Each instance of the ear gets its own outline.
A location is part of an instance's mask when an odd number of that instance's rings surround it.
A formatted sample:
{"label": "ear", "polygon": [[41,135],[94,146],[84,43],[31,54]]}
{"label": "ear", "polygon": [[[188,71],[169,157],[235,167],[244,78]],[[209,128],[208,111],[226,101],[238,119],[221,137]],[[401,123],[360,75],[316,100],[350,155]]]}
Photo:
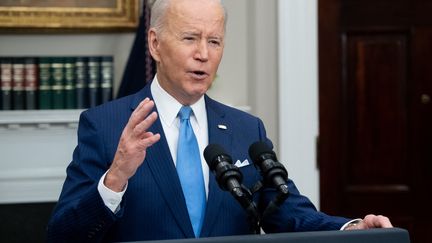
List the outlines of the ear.
{"label": "ear", "polygon": [[150,28],[147,35],[148,39],[148,45],[150,53],[153,58],[156,62],[158,62],[160,61],[159,44],[160,44],[155,30],[154,28]]}

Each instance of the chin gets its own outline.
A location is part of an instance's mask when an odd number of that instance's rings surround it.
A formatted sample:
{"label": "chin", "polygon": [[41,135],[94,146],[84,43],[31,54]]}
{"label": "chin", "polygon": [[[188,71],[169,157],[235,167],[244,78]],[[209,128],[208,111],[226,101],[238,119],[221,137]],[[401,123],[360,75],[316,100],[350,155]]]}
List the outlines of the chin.
{"label": "chin", "polygon": [[203,91],[205,90],[196,90],[194,91],[189,93],[190,96],[199,98],[206,93],[207,90]]}
{"label": "chin", "polygon": [[202,95],[206,93],[210,86],[210,84],[206,82],[207,83],[200,83],[192,85],[190,94],[199,95],[199,94]]}

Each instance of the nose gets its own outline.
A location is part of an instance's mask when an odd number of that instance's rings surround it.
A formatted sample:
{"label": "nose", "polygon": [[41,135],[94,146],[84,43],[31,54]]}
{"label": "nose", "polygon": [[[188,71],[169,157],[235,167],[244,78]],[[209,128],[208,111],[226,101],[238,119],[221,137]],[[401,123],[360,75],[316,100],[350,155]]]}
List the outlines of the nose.
{"label": "nose", "polygon": [[209,56],[207,42],[206,40],[201,40],[197,45],[197,50],[196,50],[194,58],[199,61],[204,62],[208,61]]}

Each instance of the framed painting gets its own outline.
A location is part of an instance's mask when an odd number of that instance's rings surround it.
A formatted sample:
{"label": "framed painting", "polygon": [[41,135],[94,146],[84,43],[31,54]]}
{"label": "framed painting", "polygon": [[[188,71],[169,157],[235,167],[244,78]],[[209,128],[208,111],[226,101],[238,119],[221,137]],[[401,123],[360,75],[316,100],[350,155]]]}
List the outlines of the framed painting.
{"label": "framed painting", "polygon": [[139,16],[139,0],[18,0],[0,0],[0,30],[19,31],[25,29],[31,29],[36,30],[40,29],[47,30],[82,30],[87,31],[122,30],[132,30],[137,27]]}

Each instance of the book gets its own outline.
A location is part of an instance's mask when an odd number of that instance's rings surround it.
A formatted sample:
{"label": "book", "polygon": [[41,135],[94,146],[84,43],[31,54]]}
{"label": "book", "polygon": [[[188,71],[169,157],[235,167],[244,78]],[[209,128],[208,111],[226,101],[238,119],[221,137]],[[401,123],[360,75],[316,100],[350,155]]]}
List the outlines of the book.
{"label": "book", "polygon": [[76,104],[76,108],[81,109],[89,108],[88,107],[88,68],[87,64],[88,62],[88,58],[86,57],[76,57],[75,60],[75,82]]}
{"label": "book", "polygon": [[64,106],[65,109],[74,109],[77,107],[76,104],[76,97],[75,76],[76,73],[75,68],[75,58],[73,57],[65,57],[64,60],[64,97],[65,101]]}
{"label": "book", "polygon": [[100,70],[100,57],[89,57],[88,60],[88,87],[89,107],[94,107],[100,104],[99,91],[101,75]]}
{"label": "book", "polygon": [[114,73],[113,72],[113,57],[111,56],[105,56],[101,57],[101,85],[100,89],[101,95],[101,103],[109,102],[112,98],[113,77]]}
{"label": "book", "polygon": [[0,109],[26,109],[30,110],[39,109],[84,109],[96,106],[109,101],[113,99],[114,61],[113,56],[49,56],[35,57],[29,56],[27,57],[0,57],[0,78],[1,83],[0,96]]}
{"label": "book", "polygon": [[52,109],[52,104],[51,99],[52,101],[51,78],[51,58],[47,57],[40,57],[38,63],[38,74],[39,79],[38,96],[39,109]]}
{"label": "book", "polygon": [[64,72],[64,58],[62,57],[52,57],[51,60],[52,60],[51,65],[51,80],[52,102],[51,107],[54,109],[64,109],[65,107],[65,94],[64,81],[65,77]]}
{"label": "book", "polygon": [[24,76],[24,90],[25,108],[28,110],[32,110],[37,109],[37,99],[38,73],[38,69],[36,61],[36,58],[30,57],[28,57],[24,59]]}
{"label": "book", "polygon": [[12,108],[12,92],[11,94],[12,88],[12,59],[6,57],[1,59],[0,64],[0,80],[1,106],[1,110],[11,110]]}
{"label": "book", "polygon": [[13,109],[16,110],[21,110],[25,109],[24,90],[24,59],[22,58],[14,58],[12,61],[12,99]]}

